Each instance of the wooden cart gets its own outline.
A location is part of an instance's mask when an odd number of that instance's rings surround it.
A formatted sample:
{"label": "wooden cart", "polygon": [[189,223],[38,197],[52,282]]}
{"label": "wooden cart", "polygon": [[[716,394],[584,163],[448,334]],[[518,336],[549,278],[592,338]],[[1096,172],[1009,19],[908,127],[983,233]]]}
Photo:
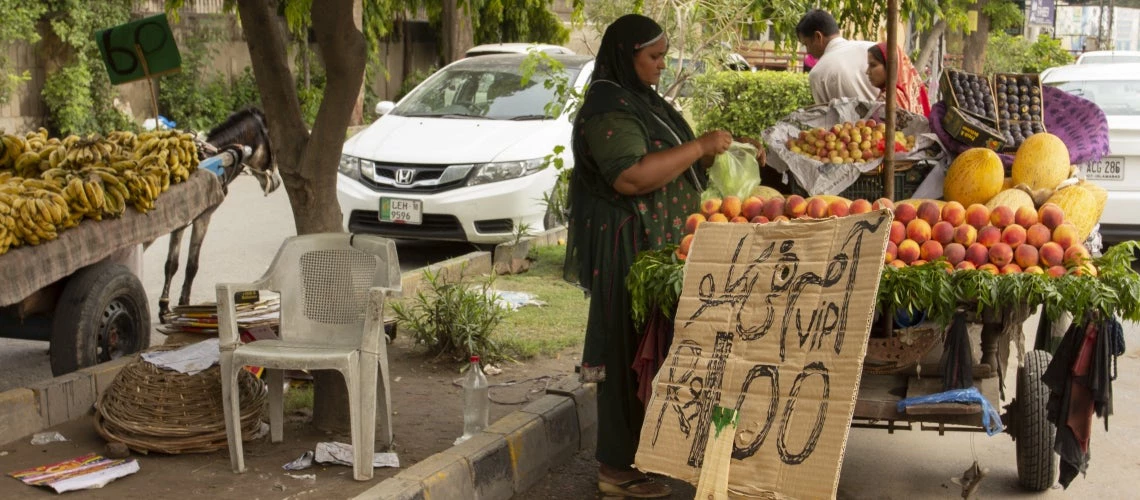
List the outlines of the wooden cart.
{"label": "wooden cart", "polygon": [[209,207],[219,204],[225,198],[219,178],[209,170],[199,169],[185,182],[171,186],[156,202],[155,209],[145,215],[129,208],[119,219],[85,220],[76,227],[61,232],[58,239],[38,245],[12,249],[0,258],[0,337],[49,341],[52,373],[59,375],[139,351],[150,345],[151,319],[146,292],[139,278],[142,271],[142,252],[153,240],[188,224]]}

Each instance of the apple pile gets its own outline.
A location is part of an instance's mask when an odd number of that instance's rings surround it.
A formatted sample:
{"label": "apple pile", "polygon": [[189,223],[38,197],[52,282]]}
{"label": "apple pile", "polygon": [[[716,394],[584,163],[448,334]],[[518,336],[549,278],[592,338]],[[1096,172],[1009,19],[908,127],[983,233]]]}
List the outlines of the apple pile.
{"label": "apple pile", "polygon": [[[785,145],[791,151],[821,162],[838,164],[866,162],[884,156],[886,125],[873,119],[842,123],[835,125],[829,129],[819,128],[801,131],[798,137],[789,139]],[[906,136],[902,131],[896,131],[896,139],[895,148],[896,152],[905,152],[913,149],[915,144],[915,136]]]}
{"label": "apple pile", "polygon": [[685,223],[685,233],[676,252],[677,259],[686,260],[696,229],[703,222],[738,223],[762,223],[788,221],[792,219],[838,217],[865,213],[883,208],[892,209],[894,214],[885,256],[886,264],[898,267],[915,266],[943,259],[949,270],[977,269],[999,274],[1024,272],[1062,276],[1071,268],[1078,274],[1096,275],[1097,271],[1091,262],[1091,254],[1083,244],[1077,226],[1064,221],[1063,210],[1057,204],[1045,203],[1037,211],[1025,206],[1015,210],[1007,206],[997,206],[992,211],[982,204],[973,204],[968,207],[954,201],[914,200],[896,204],[884,197],[873,202],[863,199],[850,200],[837,196],[821,195],[807,198],[797,195],[766,198],[751,196],[743,200],[733,196],[703,200],[700,212],[689,215]]}
{"label": "apple pile", "polygon": [[1027,207],[1018,208],[1016,212],[1008,206],[996,206],[991,210],[979,203],[966,207],[952,201],[940,206],[931,199],[915,205],[903,204],[896,205],[885,259],[888,264],[898,267],[923,264],[942,258],[955,269],[980,269],[996,274],[1006,274],[1022,272],[1045,274],[1055,277],[1064,275],[1070,267],[1077,273],[1097,275],[1089,252],[1083,244],[1076,226],[1064,221],[1064,213],[1057,204],[1046,203],[1037,210]]}

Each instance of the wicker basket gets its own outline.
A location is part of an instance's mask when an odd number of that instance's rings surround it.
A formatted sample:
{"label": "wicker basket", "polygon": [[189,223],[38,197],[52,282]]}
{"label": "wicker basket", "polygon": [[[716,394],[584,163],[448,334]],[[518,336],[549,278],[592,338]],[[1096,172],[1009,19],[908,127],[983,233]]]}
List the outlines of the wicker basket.
{"label": "wicker basket", "polygon": [[[221,391],[220,368],[216,365],[193,376],[158,367],[138,357],[121,370],[96,404],[95,429],[105,440],[122,442],[138,453],[157,452],[171,454],[211,452],[228,448]],[[241,405],[241,423],[243,439],[249,440],[260,430],[264,404],[268,396],[265,383],[243,369],[238,376]],[[151,351],[176,350],[183,345],[154,346]]]}
{"label": "wicker basket", "polygon": [[896,374],[913,367],[939,342],[943,340],[943,329],[935,322],[925,322],[910,328],[896,329],[893,335],[888,338],[871,338],[868,342],[868,348],[865,358],[863,368],[864,372],[877,375]]}

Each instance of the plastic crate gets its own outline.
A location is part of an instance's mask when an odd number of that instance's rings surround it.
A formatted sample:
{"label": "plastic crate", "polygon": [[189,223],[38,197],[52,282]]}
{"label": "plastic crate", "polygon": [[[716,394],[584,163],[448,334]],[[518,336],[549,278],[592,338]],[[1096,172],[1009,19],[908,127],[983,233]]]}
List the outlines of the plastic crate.
{"label": "plastic crate", "polygon": [[[926,161],[918,162],[896,162],[895,185],[893,200],[901,200],[911,198],[922,182],[934,167],[934,163]],[[873,201],[883,197],[884,193],[883,174],[880,172],[864,173],[850,186],[838,195],[851,200],[862,199]],[[810,196],[798,183],[794,175],[789,175],[789,186],[791,193],[806,197]]]}

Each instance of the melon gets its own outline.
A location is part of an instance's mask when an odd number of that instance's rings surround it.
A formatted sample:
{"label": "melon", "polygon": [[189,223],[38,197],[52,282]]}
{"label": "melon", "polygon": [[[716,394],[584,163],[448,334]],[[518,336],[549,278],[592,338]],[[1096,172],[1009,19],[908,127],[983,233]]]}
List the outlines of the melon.
{"label": "melon", "polygon": [[1056,136],[1048,133],[1038,133],[1027,138],[1020,146],[1015,155],[1011,170],[1014,185],[1026,184],[1032,191],[1045,190],[1054,190],[1065,180],[1070,176],[1071,170],[1069,150],[1062,140]]}
{"label": "melon", "polygon": [[785,196],[775,189],[767,186],[759,185],[751,190],[750,195],[766,200],[770,198]]}
{"label": "melon", "polygon": [[1018,208],[1025,206],[1036,212],[1037,208],[1032,197],[1022,189],[1011,188],[1003,190],[984,204],[991,211],[998,206],[1006,206],[1016,212]]}
{"label": "melon", "polygon": [[1079,185],[1089,191],[1094,197],[1096,201],[1096,214],[1098,221],[1103,213],[1107,201],[1108,195],[1107,191],[1102,187],[1089,181],[1082,179],[1079,183]]}
{"label": "melon", "polygon": [[1014,187],[1015,185],[1013,181],[1012,177],[1006,177],[1003,182],[1002,187],[1003,191]]}
{"label": "melon", "polygon": [[956,201],[967,207],[973,204],[983,204],[995,196],[1001,191],[1004,180],[1004,169],[1000,159],[994,151],[986,148],[971,148],[959,155],[952,163],[946,174],[944,182],[944,198],[948,201]]}
{"label": "melon", "polygon": [[1088,237],[1092,229],[1099,220],[1101,209],[1098,210],[1098,198],[1088,189],[1078,184],[1059,189],[1050,196],[1046,203],[1053,203],[1059,206],[1064,214],[1064,221],[1073,224],[1079,230],[1082,243]]}

